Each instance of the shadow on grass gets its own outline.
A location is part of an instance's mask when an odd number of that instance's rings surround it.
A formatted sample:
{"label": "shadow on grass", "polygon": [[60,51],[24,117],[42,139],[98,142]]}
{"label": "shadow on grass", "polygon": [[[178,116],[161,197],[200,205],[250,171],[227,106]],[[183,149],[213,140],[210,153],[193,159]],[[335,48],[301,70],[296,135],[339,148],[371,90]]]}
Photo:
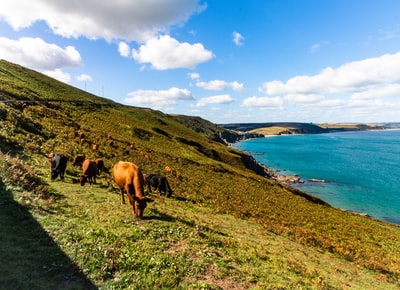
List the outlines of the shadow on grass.
{"label": "shadow on grass", "polygon": [[22,206],[13,200],[12,192],[6,190],[5,186],[0,177],[0,262],[0,289],[98,289],[81,271],[74,263],[59,247],[24,206]]}
{"label": "shadow on grass", "polygon": [[169,222],[178,222],[190,227],[195,228],[198,230],[206,231],[212,233],[213,233],[224,236],[228,236],[226,233],[212,229],[210,227],[202,225],[197,224],[193,221],[189,221],[185,219],[178,217],[174,217],[170,215],[163,213],[156,209],[149,209],[152,213],[152,215],[144,217],[143,216],[143,220],[157,220]]}

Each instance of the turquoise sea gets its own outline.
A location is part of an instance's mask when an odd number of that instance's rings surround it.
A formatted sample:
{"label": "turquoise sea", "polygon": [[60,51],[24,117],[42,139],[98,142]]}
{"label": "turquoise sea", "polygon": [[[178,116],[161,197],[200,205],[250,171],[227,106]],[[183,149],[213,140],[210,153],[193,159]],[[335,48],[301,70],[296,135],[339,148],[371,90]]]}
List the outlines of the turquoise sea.
{"label": "turquoise sea", "polygon": [[[294,186],[323,200],[335,207],[369,215],[373,218],[400,225],[400,130],[378,130],[376,131],[357,131],[336,133],[277,136],[247,140],[234,144],[234,147],[249,153],[260,163],[279,171],[278,174],[287,175],[297,174],[304,182]],[[319,179],[329,181],[324,183],[307,181],[311,179]]]}

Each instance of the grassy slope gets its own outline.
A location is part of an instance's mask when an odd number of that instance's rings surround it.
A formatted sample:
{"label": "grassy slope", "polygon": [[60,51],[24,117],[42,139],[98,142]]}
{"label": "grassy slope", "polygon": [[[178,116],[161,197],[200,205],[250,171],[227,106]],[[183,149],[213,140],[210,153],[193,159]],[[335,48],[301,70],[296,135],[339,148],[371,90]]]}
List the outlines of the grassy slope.
{"label": "grassy slope", "polygon": [[[32,287],[33,283],[53,283],[65,289],[93,283],[103,287],[159,288],[163,287],[200,288],[266,288],[270,287],[339,288],[344,287],[386,289],[394,288],[400,276],[400,232],[398,227],[310,202],[295,191],[263,178],[247,170],[241,162],[241,153],[209,139],[210,130],[192,130],[198,121],[200,128],[215,130],[214,125],[197,119],[187,126],[174,116],[169,116],[156,111],[123,106],[70,87],[29,70],[0,61],[0,98],[47,101],[34,104],[13,103],[0,105],[1,128],[0,133],[1,151],[10,153],[2,160],[2,175],[1,198],[8,201],[0,209],[0,213],[22,219],[34,224],[42,240],[55,241],[55,245],[45,242],[61,258],[50,267],[46,261],[39,259],[45,250],[40,248],[36,254],[13,248],[16,237],[8,237],[11,222],[3,222],[0,242],[18,253],[10,256],[8,251],[0,252],[10,264],[19,265],[21,271],[8,271],[0,283],[26,283],[23,288]],[[71,157],[78,153],[84,153],[89,157],[102,157],[109,169],[115,161],[123,159],[137,163],[146,172],[163,173],[164,165],[170,165],[184,177],[181,181],[169,176],[174,191],[174,198],[167,199],[156,196],[145,212],[146,220],[137,222],[132,216],[127,206],[121,206],[108,174],[102,174],[97,185],[81,187],[76,183],[80,170],[69,166],[65,183],[49,181],[46,155],[53,151],[61,151]],[[21,282],[20,276],[26,266],[21,262],[27,255],[32,279]],[[66,267],[68,274],[44,281],[38,278]],[[73,138],[77,129],[84,132],[86,141],[82,144]],[[90,146],[95,143],[99,145],[99,151],[93,152]],[[19,242],[30,241],[29,232]],[[110,136],[115,143],[109,146]],[[134,141],[135,149],[128,147]]]}

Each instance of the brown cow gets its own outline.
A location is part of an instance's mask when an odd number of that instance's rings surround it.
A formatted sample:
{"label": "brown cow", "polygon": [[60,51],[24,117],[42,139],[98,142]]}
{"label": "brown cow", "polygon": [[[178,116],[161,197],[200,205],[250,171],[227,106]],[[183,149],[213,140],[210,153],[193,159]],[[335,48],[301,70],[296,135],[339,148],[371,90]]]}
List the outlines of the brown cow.
{"label": "brown cow", "polygon": [[114,181],[120,189],[121,204],[125,204],[124,191],[125,191],[128,197],[129,203],[132,207],[133,214],[140,218],[142,218],[144,210],[146,207],[148,201],[152,201],[144,196],[144,184],[145,184],[143,176],[138,166],[130,162],[120,161],[114,165],[113,170],[113,175]]}
{"label": "brown cow", "polygon": [[171,167],[169,166],[167,166],[166,165],[165,170],[167,174],[171,174],[172,176],[173,172],[173,171]]}
{"label": "brown cow", "polygon": [[82,164],[84,161],[86,159],[84,154],[78,154],[80,155],[76,155],[73,160],[73,164],[71,165],[76,166],[82,166]]}
{"label": "brown cow", "polygon": [[182,178],[183,178],[181,173],[180,172],[176,172],[175,177],[177,178],[175,179],[182,180]]}
{"label": "brown cow", "polygon": [[97,164],[96,162],[92,160],[86,159],[83,163],[82,165],[83,173],[80,177],[80,182],[81,186],[85,186],[84,185],[88,180],[90,185],[93,183],[96,184]]}

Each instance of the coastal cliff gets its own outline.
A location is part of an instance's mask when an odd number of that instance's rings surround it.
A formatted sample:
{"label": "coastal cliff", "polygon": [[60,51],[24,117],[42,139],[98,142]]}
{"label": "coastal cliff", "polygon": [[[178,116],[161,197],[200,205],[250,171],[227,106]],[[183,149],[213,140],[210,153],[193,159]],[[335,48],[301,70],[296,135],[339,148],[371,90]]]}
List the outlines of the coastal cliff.
{"label": "coastal cliff", "polygon": [[244,134],[249,133],[263,135],[261,136],[270,135],[282,135],[305,134],[317,134],[337,132],[352,131],[379,130],[385,129],[400,128],[400,123],[378,123],[368,124],[346,123],[323,123],[319,124],[295,122],[268,122],[266,123],[243,123],[221,124],[220,126],[226,129],[235,131]]}
{"label": "coastal cliff", "polygon": [[240,123],[226,124],[220,125],[224,128],[240,132],[249,132],[258,134],[263,135],[272,135],[295,134],[317,134],[324,133],[328,132],[328,130],[317,125],[310,123],[284,122],[269,122],[265,123]]}

